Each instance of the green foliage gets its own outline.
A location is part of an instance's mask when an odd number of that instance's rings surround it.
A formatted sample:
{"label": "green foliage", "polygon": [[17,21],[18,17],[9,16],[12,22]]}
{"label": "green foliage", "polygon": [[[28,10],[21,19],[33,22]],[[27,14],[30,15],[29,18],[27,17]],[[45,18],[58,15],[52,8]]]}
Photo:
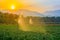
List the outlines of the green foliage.
{"label": "green foliage", "polygon": [[1,23],[4,24],[14,24],[18,23],[14,20],[18,18],[19,17],[15,14],[10,14],[12,13],[8,14],[10,13],[4,13],[0,12],[0,25]]}
{"label": "green foliage", "polygon": [[[0,12],[0,40],[60,40],[60,25],[59,24],[60,24],[60,17],[56,17],[56,18],[55,17],[26,17],[26,18],[24,18],[24,22],[29,26],[35,31],[34,29],[36,29],[37,28],[39,31],[41,28],[40,28],[40,25],[43,28],[43,26],[45,27],[46,30],[46,33],[45,34],[44,33],[40,33],[40,32],[23,31],[18,29],[18,25],[17,25],[17,22],[14,20],[18,18],[18,15],[15,14],[4,13]],[[31,18],[33,22],[35,23],[32,25],[29,24],[29,19]],[[41,24],[41,23],[43,23]],[[45,26],[44,25],[45,25]],[[38,28],[37,27],[38,27]]]}
{"label": "green foliage", "polygon": [[[46,34],[38,32],[25,31],[19,30],[18,31],[18,27],[17,29],[18,25],[8,24],[9,25],[4,24],[0,24],[0,40],[60,40],[60,31],[58,33],[58,29],[59,31],[60,29],[60,27],[54,26],[56,27],[50,26],[51,27],[46,27],[47,32],[46,33]],[[35,28],[36,28],[36,27],[35,26]],[[56,31],[56,29],[57,29],[57,30]],[[54,31],[53,32],[53,30],[54,30]]]}

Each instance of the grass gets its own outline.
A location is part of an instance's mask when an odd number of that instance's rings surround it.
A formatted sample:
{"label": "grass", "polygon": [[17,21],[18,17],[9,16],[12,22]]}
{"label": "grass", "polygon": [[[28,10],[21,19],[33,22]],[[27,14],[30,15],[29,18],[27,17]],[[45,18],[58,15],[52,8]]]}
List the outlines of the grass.
{"label": "grass", "polygon": [[[42,33],[37,30],[41,30],[40,31],[42,30],[41,27],[33,26],[29,26],[31,27],[33,31],[26,31],[18,30],[18,25],[8,24],[9,25],[5,24],[0,24],[0,40],[60,40],[60,26],[56,25],[58,26],[48,26],[44,27],[46,31],[46,34]],[[43,27],[42,26],[42,28],[43,28]],[[36,29],[36,30],[35,31],[35,29]]]}

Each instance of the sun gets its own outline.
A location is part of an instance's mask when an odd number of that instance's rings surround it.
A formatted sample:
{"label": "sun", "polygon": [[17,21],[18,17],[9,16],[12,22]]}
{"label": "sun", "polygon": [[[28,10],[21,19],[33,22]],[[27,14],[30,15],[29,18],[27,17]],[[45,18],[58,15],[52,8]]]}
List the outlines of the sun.
{"label": "sun", "polygon": [[15,5],[11,5],[11,9],[14,10],[15,9]]}

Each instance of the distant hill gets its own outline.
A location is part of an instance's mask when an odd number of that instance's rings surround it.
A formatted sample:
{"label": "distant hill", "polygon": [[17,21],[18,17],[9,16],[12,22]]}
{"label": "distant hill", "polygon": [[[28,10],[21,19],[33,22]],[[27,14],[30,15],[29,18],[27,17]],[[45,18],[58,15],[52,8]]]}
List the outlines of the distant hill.
{"label": "distant hill", "polygon": [[43,14],[46,16],[50,16],[51,17],[52,16],[56,16],[54,17],[60,16],[60,10],[55,10],[53,11],[47,11]]}
{"label": "distant hill", "polygon": [[18,14],[23,13],[24,16],[36,16],[43,17],[44,15],[38,12],[27,10],[19,10],[14,13],[16,14],[17,13]]}
{"label": "distant hill", "polygon": [[[34,11],[22,9],[18,10],[13,12],[15,14],[16,14],[20,15],[22,12],[24,16],[34,16],[41,17],[50,16],[48,17],[56,16],[54,17],[60,16],[60,10],[59,10],[47,11],[43,13],[41,13]],[[11,13],[11,12],[10,12],[6,10],[3,10],[0,12],[4,12]]]}

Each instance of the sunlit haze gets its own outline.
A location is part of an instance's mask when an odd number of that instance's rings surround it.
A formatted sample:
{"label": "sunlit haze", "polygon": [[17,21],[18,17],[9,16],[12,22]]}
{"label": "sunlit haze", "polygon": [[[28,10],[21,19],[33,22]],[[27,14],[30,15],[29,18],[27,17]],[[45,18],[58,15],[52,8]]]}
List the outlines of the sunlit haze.
{"label": "sunlit haze", "polygon": [[14,10],[15,9],[15,5],[11,5],[11,9]]}
{"label": "sunlit haze", "polygon": [[[39,12],[44,12],[48,10],[55,10],[60,9],[60,3],[59,5],[60,1],[60,0],[0,0],[0,10],[12,10],[10,9],[14,10],[12,9],[16,10],[23,9],[31,10]],[[11,5],[12,5],[12,6],[11,7]]]}
{"label": "sunlit haze", "polygon": [[60,0],[0,0],[0,40],[60,40]]}

